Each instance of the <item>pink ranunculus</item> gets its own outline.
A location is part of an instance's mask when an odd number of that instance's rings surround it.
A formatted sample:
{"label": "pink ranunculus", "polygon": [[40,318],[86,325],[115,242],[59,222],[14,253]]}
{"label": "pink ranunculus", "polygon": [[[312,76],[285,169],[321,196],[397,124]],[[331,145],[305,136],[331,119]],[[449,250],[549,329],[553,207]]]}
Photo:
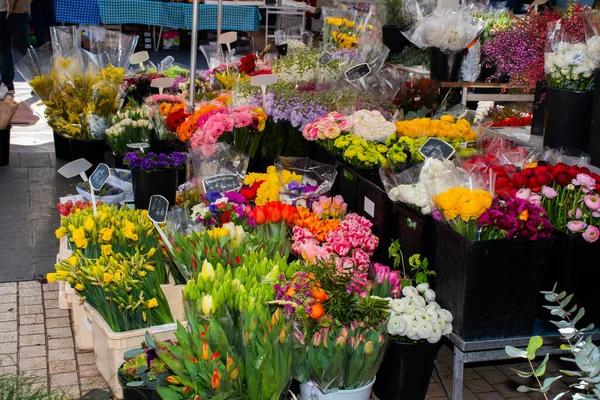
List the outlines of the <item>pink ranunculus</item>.
{"label": "pink ranunculus", "polygon": [[327,119],[321,119],[315,123],[315,127],[316,126],[321,130],[325,130],[333,125],[333,123],[331,120]]}
{"label": "pink ranunculus", "polygon": [[313,126],[315,125],[311,124],[307,124],[309,125],[306,125],[302,132],[305,139],[310,140],[308,141],[313,141],[317,140],[318,136],[318,129]]}
{"label": "pink ranunculus", "polygon": [[523,200],[528,200],[532,192],[531,189],[527,188],[522,188],[520,189],[519,189],[515,196],[516,197]]}
{"label": "pink ranunculus", "polygon": [[347,121],[345,120],[343,120],[338,123],[338,127],[341,131],[345,131],[349,130],[350,127]]}
{"label": "pink ranunculus", "polygon": [[587,228],[583,234],[583,237],[587,242],[592,243],[598,240],[600,232],[600,230],[596,227],[591,225],[587,227]]}
{"label": "pink ranunculus", "polygon": [[558,194],[554,188],[547,186],[543,186],[541,190],[542,195],[545,197],[549,199],[553,199],[557,197],[559,195]]}
{"label": "pink ranunculus", "polygon": [[585,222],[581,221],[571,221],[567,223],[567,228],[572,232],[578,232],[582,231],[586,228],[587,224]]}
{"label": "pink ranunculus", "polygon": [[575,186],[580,185],[586,186],[592,188],[594,188],[596,184],[595,180],[593,178],[586,174],[581,173],[576,175],[576,179],[572,181]]}
{"label": "pink ranunculus", "polygon": [[568,213],[569,218],[574,218],[578,220],[579,219],[582,217],[582,210],[579,208],[575,209],[577,210],[569,210]]}
{"label": "pink ranunculus", "polygon": [[593,211],[592,213],[592,217],[596,218],[600,218],[600,211]]}
{"label": "pink ranunculus", "polygon": [[333,125],[323,131],[323,136],[327,139],[333,139],[337,138],[340,134],[341,133],[339,128],[337,126]]}
{"label": "pink ranunculus", "polygon": [[599,209],[600,209],[600,197],[599,197],[595,195],[586,195],[584,199],[584,201],[586,205],[590,210],[595,211]]}
{"label": "pink ranunculus", "polygon": [[541,201],[542,199],[541,195],[540,195],[536,193],[532,193],[528,199],[529,203],[536,205],[541,205]]}

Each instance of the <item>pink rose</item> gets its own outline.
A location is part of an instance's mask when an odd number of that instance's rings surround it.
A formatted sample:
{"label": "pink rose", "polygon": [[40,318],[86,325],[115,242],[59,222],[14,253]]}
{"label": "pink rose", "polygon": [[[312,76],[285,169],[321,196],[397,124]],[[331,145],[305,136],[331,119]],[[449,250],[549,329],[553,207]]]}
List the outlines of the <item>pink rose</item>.
{"label": "pink rose", "polygon": [[541,190],[542,195],[547,198],[549,199],[553,199],[557,197],[559,195],[558,194],[555,189],[552,188],[548,186],[543,186]]}
{"label": "pink rose", "polygon": [[516,197],[527,201],[529,198],[531,194],[531,189],[526,188],[522,188],[520,189],[519,189],[515,196]]}
{"label": "pink rose", "polygon": [[582,231],[586,228],[587,224],[585,222],[581,221],[571,221],[567,223],[567,228],[572,232],[578,232]]}
{"label": "pink rose", "polygon": [[583,234],[583,237],[587,242],[592,243],[598,240],[599,235],[600,231],[597,227],[591,225],[587,227],[587,228]]}
{"label": "pink rose", "polygon": [[586,205],[590,210],[595,211],[599,209],[600,209],[600,197],[599,197],[595,195],[589,195],[585,196],[584,201]]}
{"label": "pink rose", "polygon": [[575,209],[577,210],[569,210],[568,213],[569,218],[571,218],[580,219],[582,216],[582,210],[579,208]]}

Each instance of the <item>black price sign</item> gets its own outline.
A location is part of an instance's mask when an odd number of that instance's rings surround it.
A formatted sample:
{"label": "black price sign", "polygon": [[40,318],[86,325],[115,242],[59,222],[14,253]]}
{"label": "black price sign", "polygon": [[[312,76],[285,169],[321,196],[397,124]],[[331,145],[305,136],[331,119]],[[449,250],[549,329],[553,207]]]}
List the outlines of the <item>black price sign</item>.
{"label": "black price sign", "polygon": [[345,75],[347,80],[351,82],[358,80],[370,74],[371,73],[371,69],[367,63],[363,63],[349,69],[345,71]]}
{"label": "black price sign", "polygon": [[220,192],[224,192],[236,190],[241,187],[239,177],[233,174],[229,174],[227,175],[220,175],[207,178],[202,181],[204,192],[206,193],[214,191]]}
{"label": "black price sign", "polygon": [[169,207],[169,201],[164,197],[160,195],[152,195],[149,202],[148,212],[148,216],[150,220],[156,223],[162,223],[166,221],[167,214]]}
{"label": "black price sign", "polygon": [[330,63],[333,59],[333,58],[332,54],[326,52],[321,55],[318,61],[321,66],[324,66]]}
{"label": "black price sign", "polygon": [[435,158],[443,160],[449,159],[455,153],[455,149],[448,143],[442,140],[434,138],[429,138],[421,147],[419,151],[423,157],[428,158]]}
{"label": "black price sign", "polygon": [[91,175],[89,179],[90,186],[96,191],[101,190],[104,185],[110,176],[110,169],[107,164],[102,163],[98,165],[98,166]]}

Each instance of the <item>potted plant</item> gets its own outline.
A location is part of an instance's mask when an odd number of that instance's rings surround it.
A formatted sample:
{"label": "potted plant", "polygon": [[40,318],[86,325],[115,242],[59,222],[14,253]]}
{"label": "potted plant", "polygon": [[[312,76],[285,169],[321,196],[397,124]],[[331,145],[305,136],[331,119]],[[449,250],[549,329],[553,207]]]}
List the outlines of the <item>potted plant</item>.
{"label": "potted plant", "polygon": [[178,170],[182,170],[186,165],[186,155],[182,153],[176,152],[169,154],[157,154],[152,152],[146,153],[141,151],[127,153],[124,158],[124,162],[132,171],[134,198],[136,208],[141,209],[147,209],[152,195],[162,195],[168,200],[170,205],[174,205],[175,201],[178,181]]}
{"label": "potted plant", "polygon": [[[452,333],[452,314],[441,307],[435,300],[435,292],[429,288],[428,277],[436,274],[429,269],[428,260],[416,254],[409,258],[413,278],[408,278],[406,273],[403,254],[397,241],[390,246],[389,252],[394,261],[394,270],[376,263],[372,269],[373,281],[372,294],[389,299],[390,315],[387,327],[387,331],[392,340],[378,373],[379,378],[375,384],[374,391],[378,398],[391,400],[398,399],[424,399],[426,395],[438,351],[441,346],[441,337]],[[402,271],[396,269],[402,264]]]}
{"label": "potted plant", "polygon": [[157,355],[157,351],[168,351],[167,346],[174,344],[170,341],[164,342],[158,342],[146,331],[145,340],[141,348],[128,350],[123,356],[125,361],[119,369],[118,374],[119,380],[122,386],[123,396],[123,400],[161,400],[156,388],[166,384],[166,378],[172,374],[171,370],[167,366]]}

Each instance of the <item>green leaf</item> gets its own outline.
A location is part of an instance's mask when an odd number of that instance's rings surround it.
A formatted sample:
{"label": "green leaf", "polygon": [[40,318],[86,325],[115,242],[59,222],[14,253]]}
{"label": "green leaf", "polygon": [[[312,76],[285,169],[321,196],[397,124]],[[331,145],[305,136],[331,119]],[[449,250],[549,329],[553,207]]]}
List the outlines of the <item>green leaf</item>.
{"label": "green leaf", "polygon": [[526,372],[511,368],[519,377],[524,378],[528,378],[533,376],[535,374],[532,372]]}
{"label": "green leaf", "polygon": [[506,346],[505,349],[506,354],[514,358],[527,358],[527,352],[523,350],[510,346]]}
{"label": "green leaf", "polygon": [[138,367],[135,374],[137,375],[141,375],[142,374],[148,369],[146,365],[145,365]]}
{"label": "green leaf", "polygon": [[560,329],[564,328],[568,328],[572,326],[571,325],[569,322],[565,321],[549,321]]}
{"label": "green leaf", "polygon": [[564,292],[562,292],[556,296],[556,300],[561,300],[567,296],[566,292],[562,291]]}
{"label": "green leaf", "polygon": [[572,322],[573,326],[583,317],[585,313],[585,309],[583,307],[581,308],[580,308],[577,314],[573,319]]}
{"label": "green leaf", "polygon": [[543,381],[542,388],[537,391],[544,393],[545,393],[549,391],[552,384],[553,383],[558,380],[562,378],[562,376],[554,376],[556,377],[551,377],[547,378]]}
{"label": "green leaf", "polygon": [[560,309],[560,306],[548,305],[544,305],[543,308],[545,308],[549,310],[551,310]]}
{"label": "green leaf", "polygon": [[130,381],[132,382],[128,382],[127,385],[129,387],[139,387],[144,385],[146,383],[143,381]]}
{"label": "green leaf", "polygon": [[538,377],[540,377],[544,375],[546,371],[547,362],[549,359],[549,354],[546,354],[545,358],[535,371],[535,375]]}
{"label": "green leaf", "polygon": [[546,301],[553,302],[555,301],[557,297],[555,293],[551,293],[549,294],[545,294],[544,298],[545,298]]}
{"label": "green leaf", "polygon": [[574,295],[572,294],[568,296],[563,300],[559,302],[561,303],[559,303],[561,307],[566,308],[569,303],[573,297]]}
{"label": "green leaf", "polygon": [[561,399],[565,394],[566,396],[566,392],[563,392],[558,394],[551,400],[557,400]]}
{"label": "green leaf", "polygon": [[561,344],[560,347],[561,350],[570,350],[571,348],[571,346],[565,344]]}
{"label": "green leaf", "polygon": [[531,391],[535,391],[537,389],[532,388],[522,385],[518,387],[517,386],[517,391],[522,393],[526,393]]}
{"label": "green leaf", "polygon": [[180,394],[173,390],[169,388],[165,387],[156,387],[157,391],[160,396],[163,400],[182,400],[183,398]]}
{"label": "green leaf", "polygon": [[543,341],[541,337],[539,336],[533,336],[532,338],[531,336],[526,352],[527,358],[530,360],[534,360],[536,357],[536,353],[539,348],[543,345]]}
{"label": "green leaf", "polygon": [[137,348],[135,349],[131,349],[125,352],[123,356],[125,360],[126,359],[129,359],[134,358],[138,356],[143,353],[144,353],[145,350],[141,348]]}

